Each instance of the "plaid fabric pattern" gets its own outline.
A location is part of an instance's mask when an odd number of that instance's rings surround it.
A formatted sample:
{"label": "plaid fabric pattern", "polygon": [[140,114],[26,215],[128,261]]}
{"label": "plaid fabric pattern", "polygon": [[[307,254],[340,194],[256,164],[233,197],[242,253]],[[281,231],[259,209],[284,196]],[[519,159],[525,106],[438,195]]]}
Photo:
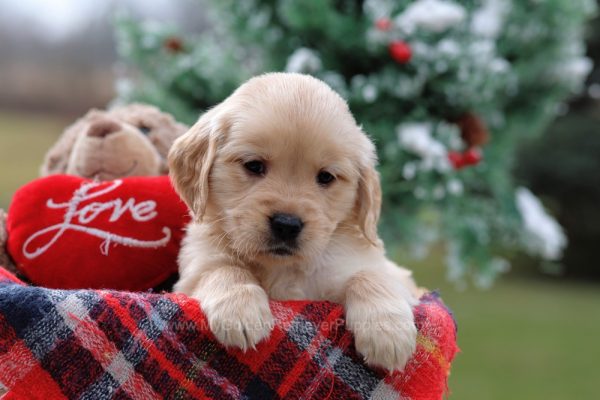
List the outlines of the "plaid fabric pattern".
{"label": "plaid fabric pattern", "polygon": [[366,367],[355,351],[352,337],[343,324],[343,309],[338,305],[326,302],[272,302],[271,307],[277,323],[269,341],[260,344],[256,351],[225,350],[213,337],[197,302],[181,294],[154,294],[88,290],[64,291],[26,286],[5,270],[0,269],[0,385],[9,389],[4,399],[339,399],[388,399],[435,400],[443,398],[451,362],[457,350],[454,320],[437,296],[427,294],[415,309],[416,322],[420,332],[417,352],[403,372],[391,374]]}

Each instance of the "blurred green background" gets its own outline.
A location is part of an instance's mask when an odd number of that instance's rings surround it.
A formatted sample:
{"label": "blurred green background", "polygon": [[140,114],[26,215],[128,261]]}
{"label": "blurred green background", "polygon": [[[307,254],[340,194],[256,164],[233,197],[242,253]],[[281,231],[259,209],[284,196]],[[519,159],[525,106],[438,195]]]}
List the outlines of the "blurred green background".
{"label": "blurred green background", "polygon": [[[566,230],[572,245],[565,256],[562,270],[555,265],[538,265],[528,258],[512,255],[513,269],[499,279],[489,291],[455,287],[446,282],[440,247],[422,262],[406,264],[413,270],[420,285],[439,290],[457,319],[460,352],[455,360],[450,380],[451,399],[464,400],[477,399],[554,400],[599,398],[598,391],[600,344],[600,289],[598,264],[594,255],[600,241],[600,102],[600,75],[597,68],[590,78],[590,91],[571,103],[547,135],[526,145],[520,153],[516,174],[549,204]],[[106,9],[67,1],[80,11],[53,10],[65,18],[60,26],[64,30],[68,16],[82,18],[88,14],[84,29],[80,22],[51,40],[15,28],[16,24],[23,24],[24,6],[14,8],[10,24],[0,18],[0,36],[0,53],[0,75],[3,85],[0,95],[0,207],[7,209],[15,189],[36,177],[45,152],[66,126],[91,107],[104,107],[114,95],[113,86],[115,54],[111,28],[106,20]],[[185,7],[170,15],[169,2],[159,1],[148,7],[142,2],[131,1],[132,7],[140,14],[182,19],[182,24],[190,23]],[[600,22],[597,18],[591,26],[589,56],[600,62]],[[44,2],[29,1],[30,9],[39,11]],[[401,262],[406,259],[400,253],[393,257]],[[0,0],[0,8],[8,10]]]}

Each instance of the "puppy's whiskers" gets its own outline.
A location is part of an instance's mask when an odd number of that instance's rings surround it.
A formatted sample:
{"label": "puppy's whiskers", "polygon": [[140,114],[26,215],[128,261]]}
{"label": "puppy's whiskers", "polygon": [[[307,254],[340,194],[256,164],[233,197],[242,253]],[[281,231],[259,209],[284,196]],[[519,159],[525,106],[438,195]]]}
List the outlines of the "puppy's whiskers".
{"label": "puppy's whiskers", "polygon": [[245,259],[252,259],[259,253],[259,249],[254,242],[256,233],[252,232],[245,231],[241,234],[233,235],[233,240],[231,244],[231,247],[237,259],[241,262]]}
{"label": "puppy's whiskers", "polygon": [[[221,248],[221,245],[224,239],[227,238],[227,234],[228,233],[224,232],[217,237],[213,239],[211,239],[211,243],[215,244],[216,243],[215,247],[217,248]],[[218,242],[216,242],[216,241],[218,238]]]}
{"label": "puppy's whiskers", "polygon": [[226,219],[226,217],[225,215],[221,217],[210,221],[211,222],[207,222],[203,221],[203,224],[209,228],[211,228],[218,224]]}

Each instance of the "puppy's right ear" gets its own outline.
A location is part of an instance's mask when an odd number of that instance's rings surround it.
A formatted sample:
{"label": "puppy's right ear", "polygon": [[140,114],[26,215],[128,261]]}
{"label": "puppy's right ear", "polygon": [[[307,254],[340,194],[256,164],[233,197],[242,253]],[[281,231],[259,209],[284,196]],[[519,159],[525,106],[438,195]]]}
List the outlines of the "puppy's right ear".
{"label": "puppy's right ear", "polygon": [[168,160],[171,179],[176,190],[191,210],[195,221],[200,223],[206,211],[209,193],[209,178],[211,169],[216,157],[219,141],[225,137],[228,128],[225,118],[217,112],[218,107],[207,112],[184,134],[175,141],[168,154]]}

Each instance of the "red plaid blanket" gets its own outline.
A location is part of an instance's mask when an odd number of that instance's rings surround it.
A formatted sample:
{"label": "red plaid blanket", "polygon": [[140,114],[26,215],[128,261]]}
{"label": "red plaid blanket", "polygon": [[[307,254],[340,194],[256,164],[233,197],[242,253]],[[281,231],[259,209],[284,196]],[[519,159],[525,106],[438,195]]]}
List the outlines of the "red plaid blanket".
{"label": "red plaid blanket", "polygon": [[351,334],[344,327],[342,307],[326,302],[272,302],[271,307],[277,323],[270,340],[259,345],[256,351],[225,350],[213,337],[197,302],[183,295],[83,290],[74,291],[52,290],[24,285],[8,272],[0,268],[0,383],[9,389],[5,399],[205,399],[442,399],[451,362],[457,350],[454,320],[440,299],[434,294],[425,295],[414,311],[419,332],[417,352],[403,372],[391,374],[366,367],[355,351]]}

